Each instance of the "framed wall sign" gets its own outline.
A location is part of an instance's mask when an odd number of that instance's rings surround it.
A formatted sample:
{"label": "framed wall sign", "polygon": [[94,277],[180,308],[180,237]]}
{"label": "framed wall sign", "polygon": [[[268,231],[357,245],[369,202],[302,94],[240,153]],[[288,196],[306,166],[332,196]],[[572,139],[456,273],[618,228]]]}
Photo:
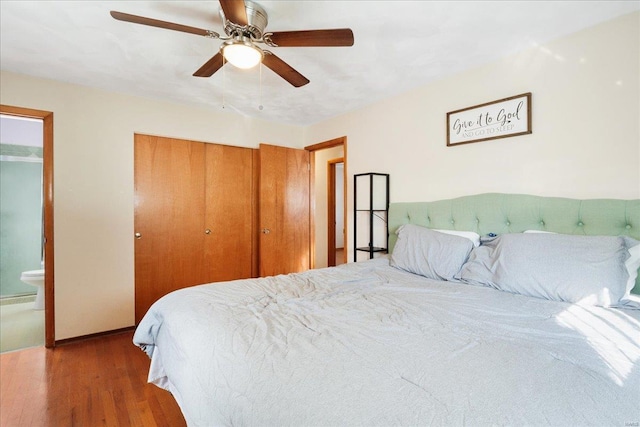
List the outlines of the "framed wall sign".
{"label": "framed wall sign", "polygon": [[522,94],[454,111],[447,113],[447,146],[453,146],[476,142],[503,138],[532,133],[531,116],[531,93]]}

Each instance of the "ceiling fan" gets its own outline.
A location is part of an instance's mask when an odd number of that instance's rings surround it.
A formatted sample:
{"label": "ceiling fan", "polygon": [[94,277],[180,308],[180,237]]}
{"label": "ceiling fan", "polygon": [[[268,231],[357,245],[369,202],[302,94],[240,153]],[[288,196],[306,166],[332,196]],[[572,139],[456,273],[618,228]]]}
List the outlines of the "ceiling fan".
{"label": "ceiling fan", "polygon": [[199,77],[210,77],[227,62],[239,68],[251,68],[261,62],[292,85],[298,87],[308,84],[309,80],[269,50],[261,48],[257,44],[263,44],[270,47],[295,47],[352,46],[354,42],[353,31],[347,28],[335,29],[264,32],[268,22],[267,12],[257,3],[247,0],[220,0],[220,12],[226,37],[214,31],[174,23],[115,11],[110,12],[111,16],[117,20],[167,29],[189,33],[223,41],[219,51],[192,75]]}

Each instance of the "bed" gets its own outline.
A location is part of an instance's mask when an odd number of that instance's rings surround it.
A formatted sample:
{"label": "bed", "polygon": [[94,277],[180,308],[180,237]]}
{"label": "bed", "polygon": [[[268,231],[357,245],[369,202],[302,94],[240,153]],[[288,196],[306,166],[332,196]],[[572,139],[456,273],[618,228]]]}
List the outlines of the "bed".
{"label": "bed", "polygon": [[[640,305],[635,295],[640,291],[640,279],[633,281],[640,263],[640,200],[580,200],[509,194],[484,194],[434,202],[390,204],[389,220],[391,256],[296,274],[203,285],[176,291],[155,302],[138,326],[133,339],[151,358],[149,382],[172,392],[190,426],[239,425],[255,426],[524,425],[588,425],[637,426],[640,421]],[[565,270],[577,278],[579,285],[565,286]],[[605,292],[593,287],[605,280]]]}

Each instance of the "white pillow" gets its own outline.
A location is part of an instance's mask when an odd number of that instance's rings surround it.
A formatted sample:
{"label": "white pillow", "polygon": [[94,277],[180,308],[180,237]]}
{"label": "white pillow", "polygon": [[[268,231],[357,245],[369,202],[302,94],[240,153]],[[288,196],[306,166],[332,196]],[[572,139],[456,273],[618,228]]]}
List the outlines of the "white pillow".
{"label": "white pillow", "polygon": [[478,247],[480,244],[480,234],[470,231],[445,230],[443,229],[434,229],[432,230],[447,234],[454,235],[467,238],[472,241],[474,247]]}
{"label": "white pillow", "polygon": [[640,242],[625,236],[591,236],[542,233],[522,234],[505,234],[484,242],[480,247],[475,250],[456,278],[466,283],[492,287],[504,291],[553,300],[608,307],[620,304],[628,297],[639,265],[636,254],[640,249]]}
{"label": "white pillow", "polygon": [[473,248],[473,243],[467,238],[439,232],[423,227],[411,224],[407,224],[400,227],[397,231],[398,238],[390,259],[390,265],[397,268],[435,280],[451,280],[459,272],[461,267],[467,260]]}

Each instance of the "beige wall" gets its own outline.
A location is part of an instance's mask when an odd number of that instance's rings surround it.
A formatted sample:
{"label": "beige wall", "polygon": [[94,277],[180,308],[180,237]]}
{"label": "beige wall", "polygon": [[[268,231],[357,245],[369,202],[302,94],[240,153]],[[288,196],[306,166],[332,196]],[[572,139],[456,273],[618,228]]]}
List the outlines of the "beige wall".
{"label": "beige wall", "polygon": [[236,114],[146,99],[3,72],[0,76],[0,100],[2,104],[50,111],[54,112],[55,315],[56,340],[131,326],[134,322],[133,192],[133,132],[258,148],[262,142],[299,148],[303,146],[303,129],[243,117]]}
{"label": "beige wall", "polygon": [[[640,13],[633,13],[546,44],[534,47],[485,66],[462,73],[342,116],[308,127],[305,131],[306,141],[321,141],[344,135],[349,138],[348,164],[350,175],[372,171],[390,173],[391,202],[410,201],[427,201],[486,192],[504,192],[580,198],[640,198]],[[446,148],[446,112],[526,92],[532,92],[533,134]],[[348,211],[352,211],[352,202],[349,197]],[[352,195],[351,177],[347,184]]]}
{"label": "beige wall", "polygon": [[[257,148],[260,142],[299,147],[346,135],[349,140],[349,195],[353,174],[374,171],[391,173],[391,201],[425,201],[491,191],[585,198],[640,198],[640,46],[639,13],[634,13],[417,89],[348,114],[306,128],[290,127],[242,117],[236,114],[151,100],[3,72],[0,76],[0,103],[10,105],[53,111],[55,156],[56,340],[130,326],[134,319],[133,246],[133,132],[137,132]],[[445,112],[525,92],[533,92],[533,134],[448,148],[445,144]]]}

